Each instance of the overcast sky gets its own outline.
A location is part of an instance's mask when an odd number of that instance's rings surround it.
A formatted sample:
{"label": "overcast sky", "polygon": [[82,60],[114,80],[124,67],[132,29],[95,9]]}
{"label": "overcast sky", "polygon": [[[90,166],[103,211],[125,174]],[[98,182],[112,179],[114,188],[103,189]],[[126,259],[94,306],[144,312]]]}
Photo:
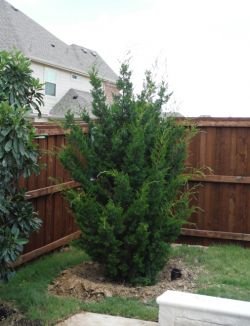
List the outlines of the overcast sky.
{"label": "overcast sky", "polygon": [[129,51],[132,58],[131,62],[136,90],[141,87],[144,70],[151,68],[158,61],[156,70],[159,76],[166,78],[173,93],[175,102],[172,106],[177,108],[179,112],[187,116],[209,115],[214,116],[250,116],[250,0],[77,0],[9,0],[9,2],[39,23],[65,42],[69,44],[75,43],[96,50],[115,71],[119,73],[119,65]]}

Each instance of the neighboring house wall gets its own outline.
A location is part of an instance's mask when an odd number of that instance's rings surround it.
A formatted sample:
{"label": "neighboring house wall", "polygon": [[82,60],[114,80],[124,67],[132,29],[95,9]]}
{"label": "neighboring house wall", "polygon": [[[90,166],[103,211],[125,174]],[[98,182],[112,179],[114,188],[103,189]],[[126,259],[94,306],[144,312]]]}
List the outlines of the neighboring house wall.
{"label": "neighboring house wall", "polygon": [[[52,67],[47,66],[36,62],[32,62],[31,67],[33,71],[33,76],[39,79],[42,84],[46,82],[45,78],[45,73],[46,69],[51,69],[55,72],[56,96],[44,95],[44,106],[42,109],[42,114],[49,114],[50,111],[54,106],[70,89],[74,89],[87,92],[90,92],[92,87],[89,78],[75,73],[60,69]],[[115,85],[104,80],[103,86],[104,84],[104,91],[106,95],[108,104],[112,103],[112,95],[117,93],[118,91]]]}
{"label": "neighboring house wall", "polygon": [[[83,76],[64,70],[56,68],[46,66],[32,61],[31,68],[33,71],[33,76],[41,81],[41,83],[46,83],[45,76],[45,68],[53,69],[55,73],[56,94],[55,96],[45,95],[44,100],[44,106],[42,109],[42,114],[49,114],[49,112],[54,106],[66,93],[70,88],[78,89],[78,90],[90,92],[91,88],[91,85],[88,77]],[[73,78],[72,75],[76,76],[78,78],[76,79]]]}
{"label": "neighboring house wall", "polygon": [[112,84],[108,82],[105,82],[104,85],[104,90],[107,100],[108,103],[111,104],[113,99],[113,94],[118,94],[119,92],[116,86],[117,85]]}
{"label": "neighboring house wall", "polygon": [[[0,50],[10,51],[14,48],[18,49],[27,57],[32,61],[33,76],[38,78],[44,84],[45,106],[41,110],[43,114],[49,114],[58,102],[61,114],[62,103],[59,102],[66,96],[69,100],[73,100],[68,97],[72,94],[79,94],[72,97],[79,96],[78,101],[78,105],[89,103],[91,86],[89,79],[89,72],[93,66],[97,67],[100,77],[103,81],[104,87],[109,104],[112,99],[112,93],[115,89],[114,85],[118,77],[97,52],[75,44],[68,45],[59,39],[33,20],[4,0],[0,0]],[[55,116],[57,110],[53,110]]]}

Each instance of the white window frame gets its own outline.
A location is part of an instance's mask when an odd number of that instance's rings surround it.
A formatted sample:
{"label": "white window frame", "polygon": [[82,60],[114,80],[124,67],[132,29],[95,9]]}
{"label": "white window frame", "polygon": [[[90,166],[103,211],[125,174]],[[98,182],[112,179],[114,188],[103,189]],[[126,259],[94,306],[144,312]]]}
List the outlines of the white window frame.
{"label": "white window frame", "polygon": [[[45,95],[48,96],[55,97],[56,95],[57,88],[56,79],[56,70],[52,68],[46,67],[44,69],[44,76],[45,90]],[[55,90],[54,94],[46,94],[46,83],[49,83],[55,85]]]}

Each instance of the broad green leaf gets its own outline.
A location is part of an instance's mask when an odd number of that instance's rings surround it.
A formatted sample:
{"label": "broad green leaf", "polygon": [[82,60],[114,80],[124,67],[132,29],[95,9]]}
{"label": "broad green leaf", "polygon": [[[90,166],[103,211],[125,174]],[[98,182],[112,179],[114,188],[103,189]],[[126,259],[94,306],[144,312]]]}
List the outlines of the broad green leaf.
{"label": "broad green leaf", "polygon": [[12,129],[12,127],[8,127],[4,129],[2,129],[1,133],[4,137],[8,135],[8,134]]}
{"label": "broad green leaf", "polygon": [[6,152],[9,152],[11,150],[12,146],[12,140],[11,139],[6,143],[4,148]]}

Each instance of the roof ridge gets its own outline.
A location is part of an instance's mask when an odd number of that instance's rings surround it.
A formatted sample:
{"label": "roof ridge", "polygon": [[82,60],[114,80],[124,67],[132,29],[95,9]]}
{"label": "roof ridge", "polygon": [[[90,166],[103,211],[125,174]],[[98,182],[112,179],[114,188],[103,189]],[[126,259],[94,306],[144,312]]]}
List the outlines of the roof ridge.
{"label": "roof ridge", "polygon": [[68,94],[70,93],[78,96],[79,94],[83,93],[83,95],[89,94],[87,95],[91,94],[90,92],[82,90],[75,88],[71,88],[65,93]]}
{"label": "roof ridge", "polygon": [[74,91],[78,93],[80,92],[81,93],[87,94],[91,94],[91,92],[86,91],[74,88],[73,89]]}
{"label": "roof ridge", "polygon": [[97,51],[86,47],[87,46],[84,46],[73,43],[73,44],[68,45],[73,48],[76,47],[86,49],[88,51],[92,51],[96,53],[99,53]]}
{"label": "roof ridge", "polygon": [[[3,2],[5,6],[7,6],[6,5],[10,7],[10,9],[14,10],[20,13],[25,16],[26,20],[27,19],[36,25],[37,25],[44,31],[54,38],[56,38],[58,42],[65,44],[63,45],[69,46],[69,45],[60,39],[52,33],[46,28],[41,25],[41,24],[37,22],[22,11],[17,8],[7,1],[5,0],[0,0],[1,1]],[[12,27],[14,27],[13,29],[16,34],[15,28],[15,24],[14,26],[10,18]]]}
{"label": "roof ridge", "polygon": [[79,118],[83,109],[86,109],[89,113],[91,118],[97,118],[93,115],[92,110],[92,95],[88,92],[83,91],[74,89],[75,88],[71,88],[71,89],[67,91],[63,97],[57,102],[51,110],[50,113],[53,116],[61,117],[65,116],[66,113],[69,109],[74,115],[74,116]]}
{"label": "roof ridge", "polygon": [[98,68],[100,78],[113,83],[117,80],[117,76],[109,66],[96,51],[76,44],[69,45],[61,40],[38,23],[18,9],[14,7],[5,0],[0,0],[0,50],[10,51],[14,47],[23,52],[25,56],[34,61],[40,62],[44,64],[53,65],[58,68],[61,69],[69,70],[88,75],[91,68],[95,63]]}

